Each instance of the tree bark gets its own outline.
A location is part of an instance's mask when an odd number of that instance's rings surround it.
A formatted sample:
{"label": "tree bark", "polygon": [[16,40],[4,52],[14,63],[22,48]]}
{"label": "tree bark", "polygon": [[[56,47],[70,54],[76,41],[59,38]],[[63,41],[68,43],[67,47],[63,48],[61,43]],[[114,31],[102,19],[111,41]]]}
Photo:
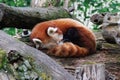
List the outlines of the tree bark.
{"label": "tree bark", "polygon": [[47,67],[49,69],[46,69],[46,72],[49,72],[51,75],[53,79],[51,80],[75,80],[74,77],[65,70],[64,69],[63,67],[62,67],[58,64],[52,59],[44,53],[40,51],[29,46],[28,46],[22,42],[19,41],[13,38],[2,31],[0,31],[0,48],[6,51],[7,52],[9,52],[11,50],[15,50],[19,52],[22,56],[31,56],[34,60],[35,58],[35,62],[39,65],[42,65]]}
{"label": "tree bark", "polygon": [[68,9],[69,1],[70,0],[64,0],[64,5],[62,6],[66,9]]}
{"label": "tree bark", "polygon": [[0,28],[9,27],[13,27],[27,29],[32,29],[34,26],[36,24],[40,22],[41,22],[53,19],[62,18],[72,18],[72,17],[67,10],[66,10],[62,8],[48,7],[50,8],[39,8],[23,7],[14,7],[8,6],[2,3],[0,3]]}
{"label": "tree bark", "polygon": [[78,80],[105,80],[105,66],[102,64],[94,64],[90,65],[83,65],[77,68],[76,69],[75,74],[76,72],[75,76],[77,79]]}
{"label": "tree bark", "polygon": [[107,71],[105,69],[105,65],[100,63],[97,64],[97,63],[93,64],[89,64],[81,65],[81,66],[76,68],[75,73],[75,78],[78,80],[115,80],[115,76],[111,74]]}

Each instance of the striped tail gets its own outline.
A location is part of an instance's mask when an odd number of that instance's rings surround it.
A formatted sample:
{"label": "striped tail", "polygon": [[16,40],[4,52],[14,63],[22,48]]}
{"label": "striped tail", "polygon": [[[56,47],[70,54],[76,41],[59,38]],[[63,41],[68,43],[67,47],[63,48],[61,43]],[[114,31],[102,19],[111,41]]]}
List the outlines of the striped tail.
{"label": "striped tail", "polygon": [[48,51],[48,55],[51,55],[59,57],[79,57],[88,55],[89,53],[88,49],[83,47],[80,47],[70,42],[66,42],[66,43],[61,44],[63,45],[59,45],[52,49]]}

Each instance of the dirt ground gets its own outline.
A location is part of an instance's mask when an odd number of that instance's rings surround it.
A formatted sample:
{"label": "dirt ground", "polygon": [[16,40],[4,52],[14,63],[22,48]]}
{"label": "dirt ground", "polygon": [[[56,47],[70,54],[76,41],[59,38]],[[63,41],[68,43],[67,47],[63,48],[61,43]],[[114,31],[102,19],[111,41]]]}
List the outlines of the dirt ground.
{"label": "dirt ground", "polygon": [[106,50],[101,50],[103,51],[97,51],[96,53],[89,56],[84,57],[80,58],[58,58],[60,59],[56,58],[52,58],[55,60],[67,70],[72,74],[74,75],[75,68],[81,66],[79,65],[94,63],[104,63],[105,65],[105,67],[108,72],[116,77],[116,80],[120,80],[120,53],[110,53]]}

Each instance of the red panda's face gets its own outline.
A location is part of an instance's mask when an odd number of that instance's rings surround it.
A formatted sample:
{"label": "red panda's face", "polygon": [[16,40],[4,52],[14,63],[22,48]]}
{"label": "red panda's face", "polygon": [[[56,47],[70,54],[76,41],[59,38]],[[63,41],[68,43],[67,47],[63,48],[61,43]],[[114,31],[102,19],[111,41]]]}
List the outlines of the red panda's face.
{"label": "red panda's face", "polygon": [[63,35],[61,30],[60,29],[56,27],[52,27],[50,26],[46,28],[42,28],[42,25],[40,29],[40,26],[38,30],[37,28],[33,29],[33,30],[31,35],[32,39],[36,46],[36,48],[45,48],[49,49],[54,47],[58,45],[61,40],[63,39]]}

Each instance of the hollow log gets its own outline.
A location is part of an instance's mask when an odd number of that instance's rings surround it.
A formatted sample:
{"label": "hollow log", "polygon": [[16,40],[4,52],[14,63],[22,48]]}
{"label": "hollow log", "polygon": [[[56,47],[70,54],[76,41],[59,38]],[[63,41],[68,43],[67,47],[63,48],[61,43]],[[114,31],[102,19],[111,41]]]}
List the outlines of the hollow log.
{"label": "hollow log", "polygon": [[34,26],[36,24],[40,22],[41,22],[53,19],[62,18],[70,18],[72,17],[68,11],[63,8],[57,8],[53,7],[45,8],[40,8],[24,7],[16,7],[8,6],[2,3],[0,3],[0,28],[9,27],[13,27],[25,29],[32,29]]}
{"label": "hollow log", "polygon": [[31,56],[35,61],[38,65],[42,65],[47,67],[46,72],[49,72],[51,75],[53,79],[51,80],[75,80],[73,76],[66,71],[63,67],[58,64],[52,59],[44,53],[36,49],[29,46],[18,40],[17,40],[3,32],[3,31],[0,30],[0,48],[6,51],[7,52],[9,52],[11,50],[15,50],[19,52],[22,56]]}

